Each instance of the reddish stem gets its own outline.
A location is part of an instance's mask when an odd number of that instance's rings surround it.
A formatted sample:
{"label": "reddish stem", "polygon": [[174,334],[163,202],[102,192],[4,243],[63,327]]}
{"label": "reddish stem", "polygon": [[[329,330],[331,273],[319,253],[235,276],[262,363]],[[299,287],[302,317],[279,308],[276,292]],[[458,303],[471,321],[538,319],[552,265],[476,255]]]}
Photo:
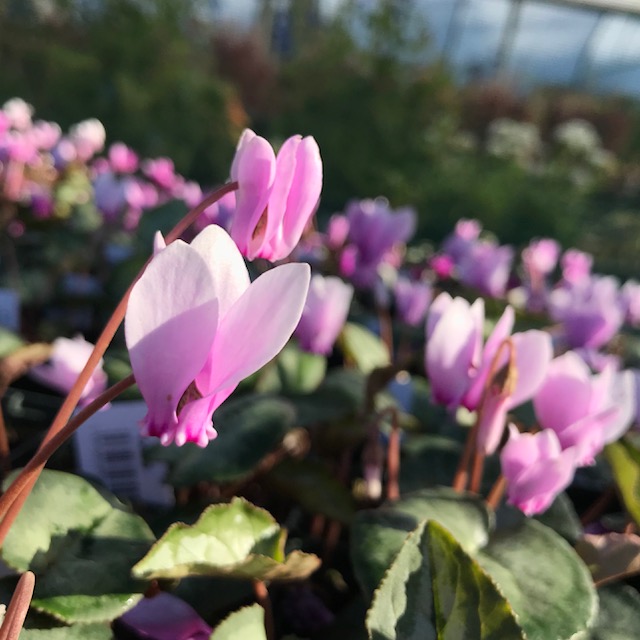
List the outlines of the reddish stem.
{"label": "reddish stem", "polygon": [[21,576],[8,607],[0,632],[0,640],[18,640],[30,605],[35,585],[35,576],[31,571],[27,571]]}
{"label": "reddish stem", "polygon": [[507,486],[506,478],[501,474],[490,491],[486,501],[487,506],[495,511],[498,507],[501,501]]}
{"label": "reddish stem", "polygon": [[[25,501],[31,489],[50,456],[89,418],[124,391],[135,383],[134,376],[130,375],[114,385],[101,394],[92,402],[80,411],[55,435],[48,441],[43,443],[28,463],[19,473],[0,500],[0,504],[9,506],[7,514],[0,524],[0,541],[4,541],[12,522],[18,514],[22,504],[18,505],[20,500]],[[7,524],[12,513],[14,513],[11,523]]]}
{"label": "reddish stem", "polygon": [[400,470],[400,431],[398,421],[398,412],[393,407],[392,418],[392,427],[389,439],[387,453],[387,487],[386,494],[387,500],[394,501],[400,498],[399,474]]}
{"label": "reddish stem", "polygon": [[267,640],[276,640],[275,629],[272,607],[271,603],[266,585],[263,581],[258,580],[254,580],[253,585],[257,602],[261,605],[264,610],[264,616],[265,628]]}
{"label": "reddish stem", "polygon": [[[41,445],[40,450],[51,441],[66,425],[80,399],[82,392],[113,338],[125,315],[129,296],[133,287],[148,265],[150,257],[123,296],[104,328],[86,364],[60,408]],[[0,514],[3,518],[0,527],[0,545],[4,541],[6,534],[17,516],[39,476],[43,464],[32,468],[22,487],[19,496],[17,491],[12,492],[12,498],[8,499],[9,490],[0,499]],[[188,213],[166,236],[165,241],[167,245],[179,238],[182,234],[206,209],[222,197],[238,187],[237,182],[231,182],[219,188]],[[58,445],[62,444],[63,440]]]}

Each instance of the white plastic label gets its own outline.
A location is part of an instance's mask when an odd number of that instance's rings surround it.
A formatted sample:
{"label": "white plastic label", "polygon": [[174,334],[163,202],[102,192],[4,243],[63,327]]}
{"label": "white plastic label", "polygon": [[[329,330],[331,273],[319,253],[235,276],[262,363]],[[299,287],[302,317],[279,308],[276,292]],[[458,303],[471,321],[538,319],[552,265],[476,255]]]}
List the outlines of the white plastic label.
{"label": "white plastic label", "polygon": [[[162,506],[173,506],[174,496],[172,488],[163,482],[166,471],[165,463],[156,462],[145,466],[143,460],[143,449],[146,440],[140,437],[139,422],[146,414],[146,404],[141,401],[124,401],[113,403],[90,418],[74,435],[77,468],[81,473],[97,478],[116,495],[135,501]],[[158,442],[149,437],[148,442]]]}

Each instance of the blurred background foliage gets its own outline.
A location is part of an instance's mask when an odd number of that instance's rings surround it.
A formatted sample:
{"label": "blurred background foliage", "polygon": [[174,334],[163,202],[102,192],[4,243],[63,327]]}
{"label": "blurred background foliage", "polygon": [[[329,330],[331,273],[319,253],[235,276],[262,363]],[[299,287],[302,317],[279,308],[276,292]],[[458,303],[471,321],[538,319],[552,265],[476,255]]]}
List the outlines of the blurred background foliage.
{"label": "blurred background foliage", "polygon": [[[443,62],[425,64],[429,34],[411,23],[402,3],[382,2],[377,12],[366,12],[351,2],[332,22],[320,25],[309,17],[307,2],[296,3],[294,50],[275,51],[265,29],[241,32],[203,18],[197,0],[104,0],[97,2],[62,0],[4,0],[0,5],[0,102],[17,95],[35,105],[38,117],[55,120],[64,127],[90,116],[102,120],[110,142],[123,140],[145,156],[170,156],[181,173],[206,185],[225,180],[236,139],[245,125],[277,142],[296,132],[316,136],[323,155],[325,172],[321,217],[341,209],[349,199],[385,195],[394,207],[410,203],[420,214],[420,235],[438,241],[449,232],[459,217],[477,217],[504,242],[520,244],[534,236],[553,235],[565,245],[579,245],[594,252],[600,269],[624,275],[636,267],[640,221],[640,110],[632,99],[581,95],[569,89],[538,89],[525,96],[494,80],[458,87]],[[596,136],[583,148],[558,136],[558,126],[576,119],[588,122]]]}

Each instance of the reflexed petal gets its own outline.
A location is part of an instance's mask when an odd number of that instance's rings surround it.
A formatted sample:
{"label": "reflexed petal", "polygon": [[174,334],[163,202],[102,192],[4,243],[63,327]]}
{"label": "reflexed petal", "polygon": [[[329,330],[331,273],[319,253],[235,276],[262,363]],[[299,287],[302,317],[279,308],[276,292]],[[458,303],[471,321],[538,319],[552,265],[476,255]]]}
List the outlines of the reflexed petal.
{"label": "reflexed petal", "polygon": [[535,393],[543,383],[553,356],[553,349],[550,335],[544,331],[532,330],[512,335],[516,353],[517,378],[516,387],[509,401],[509,408],[515,407],[532,398]]}
{"label": "reflexed petal", "polygon": [[204,396],[234,385],[266,364],[282,349],[298,324],[308,292],[310,277],[310,270],[307,264],[292,263],[276,267],[261,275],[246,291],[221,321],[211,353],[210,364],[196,380],[196,384]]}
{"label": "reflexed petal", "polygon": [[323,171],[322,162],[318,145],[313,137],[304,137],[297,146],[295,172],[288,197],[282,228],[282,243],[279,249],[279,259],[286,257],[298,243],[308,221],[315,210],[319,200],[322,188]]}
{"label": "reflexed petal", "polygon": [[[296,153],[302,136],[292,136],[284,142],[276,157],[276,166],[272,189],[268,204],[266,223],[261,231],[255,234],[250,244],[253,253],[263,258],[276,260],[280,258],[272,258],[275,248],[281,242],[282,234],[282,227],[287,206],[287,201],[296,169]],[[272,245],[274,249],[270,249]]]}
{"label": "reflexed petal", "polygon": [[235,165],[234,174],[239,186],[236,195],[236,209],[231,228],[231,234],[241,252],[246,255],[248,251],[250,242],[258,224],[266,209],[275,173],[276,160],[272,147],[265,139],[255,135],[244,145]]}
{"label": "reflexed petal", "polygon": [[557,433],[588,414],[592,392],[589,368],[579,356],[571,352],[567,352],[551,361],[549,365],[546,378],[542,385],[533,398],[533,402],[536,415],[542,427],[554,429]]}
{"label": "reflexed petal", "polygon": [[451,406],[457,405],[469,386],[469,372],[476,347],[477,337],[477,325],[469,309],[468,303],[460,298],[456,298],[450,304],[435,327],[427,344],[426,359],[426,368],[436,401]]}
{"label": "reflexed petal", "polygon": [[447,292],[443,292],[436,297],[429,309],[426,324],[426,334],[427,340],[429,340],[437,324],[446,310],[453,300],[451,296]]}
{"label": "reflexed petal", "polygon": [[201,256],[209,268],[219,306],[219,319],[222,319],[233,305],[247,289],[250,283],[249,275],[243,258],[235,243],[227,232],[222,228],[216,225],[209,225],[195,237],[191,243],[191,247]]}
{"label": "reflexed petal", "polygon": [[183,393],[203,367],[215,335],[218,312],[210,269],[195,250],[181,241],[175,241],[155,257],[132,290],[125,318],[125,335],[135,379],[148,406],[146,424],[149,432],[158,435],[165,432],[172,433],[177,423],[175,412]]}
{"label": "reflexed petal", "polygon": [[636,391],[634,378],[632,371],[625,371],[614,376],[611,392],[611,400],[612,404],[617,410],[615,416],[604,424],[604,443],[607,444],[615,441],[623,435],[629,428],[635,416],[636,399],[635,395]]}
{"label": "reflexed petal", "polygon": [[[487,376],[492,365],[494,357],[504,340],[510,336],[512,331],[515,317],[514,311],[512,307],[508,305],[505,309],[502,315],[496,324],[482,351],[481,360],[478,371],[463,401],[464,405],[469,409],[473,410],[478,406],[486,383]],[[508,350],[503,349],[503,362],[497,367],[496,371],[499,371],[502,365],[506,363],[508,355]],[[484,321],[484,311],[483,309],[482,320],[482,324]]]}

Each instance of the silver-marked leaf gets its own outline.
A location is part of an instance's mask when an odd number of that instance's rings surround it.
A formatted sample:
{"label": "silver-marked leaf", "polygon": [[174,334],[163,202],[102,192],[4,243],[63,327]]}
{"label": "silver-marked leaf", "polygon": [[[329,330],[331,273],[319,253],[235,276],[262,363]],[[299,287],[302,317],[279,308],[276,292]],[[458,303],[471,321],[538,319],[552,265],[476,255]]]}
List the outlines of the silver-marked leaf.
{"label": "silver-marked leaf", "polygon": [[133,574],[140,578],[179,578],[198,575],[207,576],[226,576],[247,579],[272,580],[286,580],[303,579],[318,568],[320,561],[316,556],[295,551],[284,557],[284,545],[286,534],[269,513],[240,498],[235,498],[231,503],[214,505],[206,509],[194,525],[174,523],[148,553],[133,569]]}
{"label": "silver-marked leaf", "polygon": [[67,623],[108,621],[117,617],[133,606],[141,598],[146,585],[131,578],[130,569],[148,550],[154,537],[144,520],[131,512],[112,495],[99,491],[84,479],[67,473],[44,470],[8,535],[2,549],[2,557],[8,565],[19,571],[32,570],[36,575],[36,585],[32,606]]}
{"label": "silver-marked leaf", "polygon": [[211,635],[210,640],[266,640],[266,635],[264,623],[264,610],[259,604],[246,607],[232,613],[220,623]]}
{"label": "silver-marked leaf", "polygon": [[462,548],[448,531],[436,522],[422,522],[408,537],[375,594],[366,620],[371,640],[479,640],[526,639],[509,604],[491,579]]}
{"label": "silver-marked leaf", "polygon": [[492,517],[482,501],[471,495],[461,494],[447,488],[418,491],[404,496],[397,502],[386,504],[377,509],[361,511],[357,514],[354,522],[352,538],[352,559],[357,577],[365,593],[371,594],[378,585],[407,536],[423,520],[430,518],[440,523],[450,531],[467,552],[487,544]]}

